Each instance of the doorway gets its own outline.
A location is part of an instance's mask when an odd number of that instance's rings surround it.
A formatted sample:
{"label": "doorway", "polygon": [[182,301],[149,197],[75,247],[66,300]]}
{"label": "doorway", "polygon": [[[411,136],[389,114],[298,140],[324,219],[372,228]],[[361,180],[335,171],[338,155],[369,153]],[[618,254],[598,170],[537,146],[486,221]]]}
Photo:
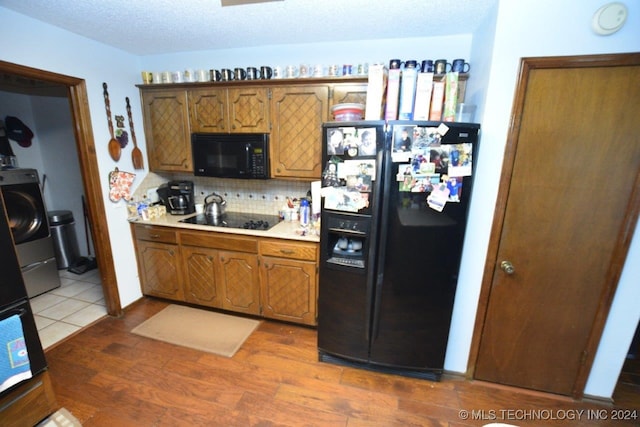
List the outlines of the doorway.
{"label": "doorway", "polygon": [[69,101],[76,146],[87,207],[91,235],[93,236],[94,248],[100,274],[107,312],[110,316],[122,316],[122,309],[118,292],[111,247],[106,220],[100,177],[88,105],[88,100],[85,81],[81,79],[1,61],[0,62],[0,73],[18,77],[33,84],[44,84],[65,90]]}
{"label": "doorway", "polygon": [[640,131],[637,113],[640,109],[640,53],[556,58],[526,58],[522,60],[520,79],[514,103],[514,115],[506,149],[498,199],[481,293],[470,365],[476,379],[581,398],[638,218],[640,207],[640,145],[634,144]]}

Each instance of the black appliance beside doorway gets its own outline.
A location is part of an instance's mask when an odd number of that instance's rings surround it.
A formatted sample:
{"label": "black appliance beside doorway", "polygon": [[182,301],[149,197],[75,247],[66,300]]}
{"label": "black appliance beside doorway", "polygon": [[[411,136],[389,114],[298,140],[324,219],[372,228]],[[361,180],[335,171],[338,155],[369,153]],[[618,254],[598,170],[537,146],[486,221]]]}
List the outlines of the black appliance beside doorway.
{"label": "black appliance beside doorway", "polygon": [[[46,369],[47,365],[28,298],[17,256],[12,240],[12,236],[4,203],[0,197],[0,252],[2,256],[0,260],[0,270],[2,274],[2,280],[0,284],[0,323],[17,314],[21,320],[25,346],[27,350],[31,373],[34,376]],[[12,390],[24,381],[21,381],[1,392],[0,397]],[[2,342],[0,345],[6,348],[7,343]],[[0,383],[4,382],[6,378],[0,378]],[[0,187],[0,193],[4,190]]]}
{"label": "black appliance beside doorway", "polygon": [[[474,165],[478,148],[479,125],[467,123],[404,122],[334,122],[323,125],[323,196],[318,313],[318,347],[320,360],[426,379],[439,380],[443,370],[472,186]],[[376,152],[365,149],[375,138]]]}
{"label": "black appliance beside doorway", "polygon": [[0,170],[0,185],[8,219],[24,281],[29,298],[33,297],[60,286],[60,280],[58,272],[53,241],[50,232],[47,212],[40,186],[38,173],[36,169],[19,168]]}

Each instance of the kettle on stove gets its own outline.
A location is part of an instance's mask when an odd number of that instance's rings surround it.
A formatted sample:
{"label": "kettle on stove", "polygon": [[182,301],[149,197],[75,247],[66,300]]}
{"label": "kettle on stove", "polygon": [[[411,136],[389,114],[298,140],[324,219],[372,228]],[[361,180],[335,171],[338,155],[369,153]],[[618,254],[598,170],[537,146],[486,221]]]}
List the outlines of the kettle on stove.
{"label": "kettle on stove", "polygon": [[205,203],[204,210],[205,216],[215,219],[222,217],[225,213],[226,209],[226,202],[223,197],[216,193],[212,193],[206,197],[204,201]]}

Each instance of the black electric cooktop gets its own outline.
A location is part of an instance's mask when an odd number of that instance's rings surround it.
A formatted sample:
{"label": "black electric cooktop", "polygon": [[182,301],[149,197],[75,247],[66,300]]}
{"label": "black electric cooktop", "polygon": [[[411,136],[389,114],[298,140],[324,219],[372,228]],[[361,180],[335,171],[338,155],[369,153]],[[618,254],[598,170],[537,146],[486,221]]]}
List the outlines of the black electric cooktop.
{"label": "black electric cooktop", "polygon": [[275,215],[253,214],[234,212],[227,212],[223,216],[216,218],[211,217],[204,214],[199,214],[180,220],[179,222],[194,224],[207,225],[217,227],[263,230],[267,230],[275,226],[279,221],[279,217]]}

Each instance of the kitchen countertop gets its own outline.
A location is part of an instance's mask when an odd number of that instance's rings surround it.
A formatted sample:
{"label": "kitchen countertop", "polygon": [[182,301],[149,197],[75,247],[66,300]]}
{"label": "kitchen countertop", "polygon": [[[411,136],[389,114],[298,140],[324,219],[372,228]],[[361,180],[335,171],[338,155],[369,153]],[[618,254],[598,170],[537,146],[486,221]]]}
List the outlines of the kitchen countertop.
{"label": "kitchen countertop", "polygon": [[268,230],[259,230],[219,227],[204,225],[179,222],[181,220],[197,214],[179,215],[173,215],[167,214],[151,220],[135,219],[130,219],[129,221],[137,224],[172,227],[177,228],[233,234],[272,238],[285,239],[312,242],[319,242],[319,236],[314,233],[307,233],[303,236],[302,229],[297,221],[282,221],[277,224]]}

